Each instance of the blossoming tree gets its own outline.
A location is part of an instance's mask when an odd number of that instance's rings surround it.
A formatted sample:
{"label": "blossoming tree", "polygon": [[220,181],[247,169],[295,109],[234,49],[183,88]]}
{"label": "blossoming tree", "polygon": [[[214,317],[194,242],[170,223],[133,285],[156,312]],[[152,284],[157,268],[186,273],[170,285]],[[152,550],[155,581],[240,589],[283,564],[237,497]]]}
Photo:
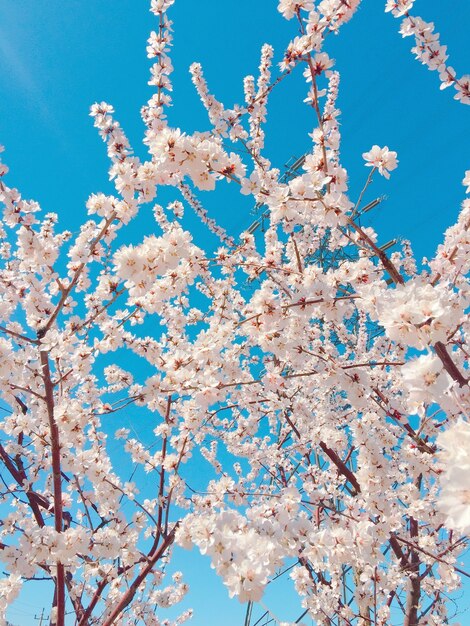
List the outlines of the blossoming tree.
{"label": "blossoming tree", "polygon": [[[340,162],[337,100],[340,77],[324,48],[326,36],[351,19],[361,0],[280,0],[279,9],[286,19],[294,19],[301,33],[289,43],[276,76],[272,77],[273,48],[263,46],[258,78],[245,77],[245,102],[229,110],[210,93],[199,64],[191,66],[193,81],[211,120],[211,131],[191,134],[169,126],[164,112],[170,103],[171,23],[166,14],[174,0],[150,0],[158,25],[147,43],[154,93],[142,111],[148,160],[137,159],[109,103],[94,104],[90,113],[107,147],[116,195],[92,194],[87,202],[88,216],[76,237],[59,229],[56,214],[41,215],[38,205],[7,185],[7,166],[1,165],[0,196],[4,209],[0,255],[0,389],[6,407],[0,449],[2,467],[0,557],[6,576],[0,583],[3,624],[8,606],[38,575],[51,581],[51,625],[163,624],[159,609],[177,604],[188,590],[183,573],[166,574],[175,546],[196,547],[208,556],[231,595],[248,604],[246,625],[267,584],[282,568],[289,568],[304,613],[320,624],[387,624],[398,614],[406,626],[447,623],[447,597],[467,574],[457,563],[470,529],[470,492],[465,477],[470,465],[467,333],[470,201],[464,200],[458,222],[447,230],[434,258],[419,272],[407,241],[389,257],[378,245],[375,230],[361,226],[362,195],[354,203],[348,195],[347,174]],[[308,86],[307,102],[314,116],[313,144],[298,175],[286,183],[264,155],[264,124],[270,92],[293,72],[303,70]],[[401,34],[416,38],[415,54],[463,104],[470,104],[469,77],[456,75],[432,25],[411,14],[413,0],[388,0],[385,9],[401,20]],[[228,180],[265,209],[269,224],[264,234],[246,232],[236,242],[208,216],[196,193],[215,190],[220,180]],[[132,404],[154,422],[154,442],[146,446],[121,427],[114,435],[137,469],[134,483],[112,462],[103,423]],[[220,247],[214,251],[200,249],[180,221],[189,206],[220,239]],[[144,235],[138,245],[123,245],[119,232],[151,202],[157,234]],[[398,164],[396,152],[376,145],[363,155],[370,172],[364,192],[378,175],[388,177]],[[191,490],[187,467],[196,449],[211,467],[211,477],[203,491]],[[173,186],[177,199],[166,207],[154,203],[160,186]],[[139,476],[151,476],[151,493],[139,494]],[[144,364],[129,372],[130,351]],[[320,247],[331,254],[327,264],[318,257]],[[184,610],[174,623],[183,623],[192,613]]]}

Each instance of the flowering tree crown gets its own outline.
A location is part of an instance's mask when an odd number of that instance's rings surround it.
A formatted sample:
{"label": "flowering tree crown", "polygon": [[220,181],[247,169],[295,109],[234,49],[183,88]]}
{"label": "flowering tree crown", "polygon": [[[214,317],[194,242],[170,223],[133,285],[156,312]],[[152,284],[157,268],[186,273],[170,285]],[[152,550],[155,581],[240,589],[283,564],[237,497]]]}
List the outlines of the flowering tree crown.
{"label": "flowering tree crown", "polygon": [[[0,450],[4,479],[0,555],[7,576],[0,582],[2,617],[23,586],[40,575],[52,581],[51,624],[64,625],[69,609],[78,625],[168,624],[159,612],[181,601],[188,590],[182,573],[166,574],[175,545],[200,548],[234,597],[252,607],[281,568],[288,568],[303,608],[318,624],[389,624],[393,611],[403,612],[405,625],[447,623],[446,594],[458,588],[463,571],[455,564],[470,528],[469,490],[463,478],[468,467],[468,285],[470,201],[465,199],[457,223],[449,228],[433,259],[419,272],[408,241],[390,256],[378,245],[375,230],[361,226],[364,194],[377,174],[388,178],[399,164],[395,151],[375,145],[363,155],[369,174],[362,193],[354,203],[348,194],[347,171],[341,166],[338,97],[339,75],[324,48],[326,37],[352,18],[361,0],[280,0],[279,10],[286,19],[296,19],[301,34],[290,42],[273,78],[273,48],[263,45],[258,76],[244,80],[245,102],[229,109],[211,94],[199,63],[191,66],[192,80],[208,113],[211,131],[189,134],[168,124],[166,111],[171,102],[171,25],[166,13],[174,0],[150,0],[159,27],[147,40],[154,93],[142,111],[148,160],[137,159],[111,105],[103,102],[91,106],[92,119],[107,147],[116,195],[92,194],[87,201],[88,218],[76,236],[58,229],[56,214],[40,215],[39,206],[6,183],[7,166],[1,165],[0,196],[4,209],[0,255],[0,391],[9,408],[2,422]],[[299,67],[304,70],[314,125],[311,148],[293,178],[283,179],[264,154],[264,125],[270,91]],[[432,25],[411,14],[413,1],[387,1],[385,9],[401,20],[401,34],[415,36],[417,59],[439,73],[442,87],[454,86],[457,100],[470,104],[469,76],[457,77]],[[216,189],[222,180],[232,183],[261,207],[268,226],[262,234],[256,223],[236,240],[209,217],[197,193]],[[121,427],[114,435],[136,468],[131,482],[112,461],[105,424],[132,404],[153,422],[155,440],[148,446]],[[119,232],[151,202],[156,231],[132,246],[121,243]],[[189,206],[221,241],[216,251],[200,249],[181,221]],[[197,452],[211,467],[211,477],[203,491],[191,488],[191,456]],[[154,202],[161,186],[173,187],[177,198],[165,208]],[[139,494],[139,479],[153,477],[151,493]],[[144,365],[131,371],[127,364],[130,352]],[[183,623],[192,613],[184,610],[174,623]]]}

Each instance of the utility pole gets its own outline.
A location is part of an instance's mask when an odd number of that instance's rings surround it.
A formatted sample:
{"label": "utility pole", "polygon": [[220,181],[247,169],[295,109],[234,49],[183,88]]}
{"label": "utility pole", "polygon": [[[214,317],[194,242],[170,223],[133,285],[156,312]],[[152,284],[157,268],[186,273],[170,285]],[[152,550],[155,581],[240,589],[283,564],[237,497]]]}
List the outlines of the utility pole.
{"label": "utility pole", "polygon": [[42,626],[43,622],[44,619],[48,620],[48,617],[44,618],[44,608],[43,608],[39,617],[35,615],[34,618],[34,619],[39,621],[39,626]]}

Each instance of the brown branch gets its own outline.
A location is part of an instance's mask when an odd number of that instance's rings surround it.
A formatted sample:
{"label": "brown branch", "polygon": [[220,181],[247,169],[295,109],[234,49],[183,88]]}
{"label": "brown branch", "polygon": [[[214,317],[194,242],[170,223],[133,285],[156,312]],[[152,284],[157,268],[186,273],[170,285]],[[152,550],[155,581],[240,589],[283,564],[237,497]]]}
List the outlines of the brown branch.
{"label": "brown branch", "polygon": [[301,259],[296,240],[295,239],[294,233],[291,233],[291,238],[293,243],[298,269],[301,274],[303,273],[303,268]]}
{"label": "brown branch", "polygon": [[[157,532],[151,552],[156,549],[160,540],[162,533],[162,527],[164,503],[164,497],[165,475],[164,463],[167,451],[167,438],[166,435],[163,439],[162,448],[162,459],[160,471],[160,476],[158,498],[159,507],[158,509]],[[168,424],[171,408],[171,395],[169,395],[167,399],[167,404],[165,416],[165,422]]]}
{"label": "brown branch", "polygon": [[428,445],[408,423],[402,421],[402,416],[396,411],[392,409],[388,400],[384,395],[377,387],[372,387],[373,390],[378,396],[385,406],[383,406],[376,400],[378,405],[394,422],[400,426],[415,443],[420,451],[433,455],[436,449]]}
{"label": "brown branch", "polygon": [[323,451],[334,464],[342,475],[348,480],[355,489],[355,493],[352,495],[356,495],[361,492],[361,487],[354,474],[346,465],[340,458],[337,453],[330,448],[322,441],[319,445]]}
{"label": "brown branch", "polygon": [[360,226],[355,223],[349,216],[347,219],[348,223],[360,236],[369,246],[374,252],[380,260],[385,269],[387,270],[391,278],[395,284],[404,284],[404,279],[387,256],[384,251],[379,248]]}
{"label": "brown branch", "polygon": [[[47,351],[40,350],[40,360],[42,368],[42,374],[45,392],[45,399],[49,423],[51,442],[53,489],[54,513],[55,529],[59,534],[63,529],[62,480],[61,473],[60,444],[59,430],[54,413],[54,395],[49,362],[49,356]],[[56,592],[55,596],[57,609],[57,613],[56,626],[64,626],[65,622],[65,575],[63,563],[57,562],[57,571],[55,580],[56,588]]]}
{"label": "brown branch", "polygon": [[38,344],[38,341],[10,330],[3,326],[0,326],[0,332],[6,333],[14,338],[34,344]]}
{"label": "brown branch", "polygon": [[[411,571],[409,575],[409,586],[407,595],[406,608],[404,622],[404,626],[418,626],[418,614],[419,602],[421,594],[421,582],[419,574],[420,560],[418,552],[411,548],[410,555],[410,567]],[[418,522],[412,517],[410,517],[410,538],[418,538]]]}
{"label": "brown branch", "polygon": [[[447,258],[446,260],[450,262],[454,260],[456,254],[459,248],[459,246],[455,246],[450,254]],[[437,273],[433,280],[431,281],[431,285],[434,286],[438,283],[441,277],[441,273]],[[469,219],[464,226],[465,231],[469,230],[470,226],[470,221]]]}
{"label": "brown branch", "polygon": [[395,362],[391,361],[387,361],[377,362],[371,361],[369,362],[352,364],[350,365],[345,365],[341,368],[345,370],[361,367],[365,367],[386,366],[400,366],[404,365],[404,362],[397,361]]}
{"label": "brown branch", "polygon": [[441,361],[445,369],[454,381],[458,382],[459,386],[462,387],[468,383],[468,381],[462,374],[458,368],[455,364],[447,350],[445,345],[440,341],[435,343],[434,347],[436,354]]}
{"label": "brown branch", "polygon": [[173,542],[179,522],[177,522],[171,531],[167,536],[161,546],[148,561],[123,595],[120,600],[107,618],[103,622],[102,626],[111,626],[118,618],[133,599],[141,584],[152,570],[154,566]]}
{"label": "brown branch", "polygon": [[81,617],[80,621],[78,622],[78,626],[88,626],[89,619],[95,607],[99,600],[104,589],[109,582],[105,577],[98,584],[95,592],[91,601],[89,605]]}
{"label": "brown branch", "polygon": [[[31,509],[38,525],[42,528],[45,524],[42,514],[39,507],[41,506],[46,509],[50,508],[47,500],[42,496],[29,489],[24,492],[27,498]],[[4,463],[7,469],[18,484],[22,489],[27,479],[24,472],[16,468],[13,462],[7,453],[2,444],[0,444],[0,456]]]}
{"label": "brown branch", "polygon": [[73,592],[72,584],[73,582],[73,577],[71,573],[67,570],[65,578],[65,584],[69,593],[69,596],[73,606],[76,615],[77,621],[81,619],[85,612],[85,610],[81,601],[81,597],[76,596]]}
{"label": "brown branch", "polygon": [[121,295],[126,291],[126,287],[122,287],[121,289],[116,291],[113,297],[87,319],[82,322],[73,332],[77,332],[93,322],[93,321],[114,303],[119,297]]}
{"label": "brown branch", "polygon": [[395,535],[391,535],[389,541],[390,546],[400,562],[401,566],[405,569],[409,568],[409,563]]}
{"label": "brown branch", "polygon": [[432,553],[422,548],[418,545],[411,542],[401,537],[396,536],[397,540],[407,545],[413,549],[418,551],[432,558],[436,561],[442,563],[451,567],[457,572],[470,579],[470,573],[460,568]]}
{"label": "brown branch", "polygon": [[[64,289],[57,305],[54,311],[44,327],[37,333],[39,341],[44,336],[54,323],[72,290],[74,289],[83,271],[86,266],[86,262],[82,262],[77,269],[68,287]],[[106,233],[109,227],[116,217],[116,213],[114,211],[105,222],[102,228],[96,237],[90,242],[89,255],[91,257],[96,247]]]}

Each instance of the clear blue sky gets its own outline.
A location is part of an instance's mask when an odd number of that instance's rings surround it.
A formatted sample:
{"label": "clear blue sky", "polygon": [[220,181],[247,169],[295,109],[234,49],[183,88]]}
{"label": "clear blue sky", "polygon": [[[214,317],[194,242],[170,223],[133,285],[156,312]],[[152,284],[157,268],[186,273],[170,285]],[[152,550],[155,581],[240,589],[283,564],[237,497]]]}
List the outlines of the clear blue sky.
{"label": "clear blue sky", "polygon": [[[85,215],[84,202],[91,192],[110,190],[106,152],[87,112],[94,101],[110,101],[138,154],[142,152],[141,139],[144,130],[138,112],[150,94],[145,46],[148,33],[156,25],[145,0],[46,0],[0,0],[0,142],[8,148],[4,159],[10,167],[9,184],[17,186],[25,196],[39,200],[45,211],[59,212],[63,226],[75,230]],[[349,170],[352,199],[356,198],[367,176],[361,156],[374,142],[397,151],[401,163],[388,182],[380,180],[368,198],[385,193],[389,198],[370,216],[382,243],[395,236],[409,237],[418,256],[431,256],[445,228],[454,222],[464,191],[460,183],[466,169],[470,169],[468,147],[470,109],[453,100],[453,89],[440,93],[437,76],[416,62],[410,53],[411,39],[400,39],[397,21],[383,11],[385,0],[363,0],[361,9],[338,37],[332,37],[327,47],[341,74],[339,107],[342,111],[343,164]],[[257,71],[260,47],[265,41],[273,44],[278,61],[296,26],[276,13],[276,0],[177,0],[169,15],[174,22],[174,105],[169,114],[170,124],[188,131],[208,129],[207,117],[191,83],[188,70],[191,61],[201,61],[212,92],[229,106],[242,100],[242,78]],[[306,88],[299,72],[272,94],[267,127],[267,154],[278,167],[309,149],[313,116],[302,102]],[[416,0],[415,11],[428,21],[434,21],[458,74],[470,73],[469,0]],[[234,626],[243,623],[238,603],[227,604],[227,593],[208,570],[206,559],[196,558],[197,568],[188,576],[201,591],[200,599],[189,602],[200,611],[193,624]],[[223,197],[201,196],[207,209],[235,236],[253,220],[246,199],[228,190]],[[29,626],[40,609],[36,598],[23,597],[11,619],[18,625]],[[146,224],[140,221],[128,237],[137,237]],[[206,235],[201,228],[195,234],[202,244]],[[460,618],[461,624],[470,624],[469,616]]]}

